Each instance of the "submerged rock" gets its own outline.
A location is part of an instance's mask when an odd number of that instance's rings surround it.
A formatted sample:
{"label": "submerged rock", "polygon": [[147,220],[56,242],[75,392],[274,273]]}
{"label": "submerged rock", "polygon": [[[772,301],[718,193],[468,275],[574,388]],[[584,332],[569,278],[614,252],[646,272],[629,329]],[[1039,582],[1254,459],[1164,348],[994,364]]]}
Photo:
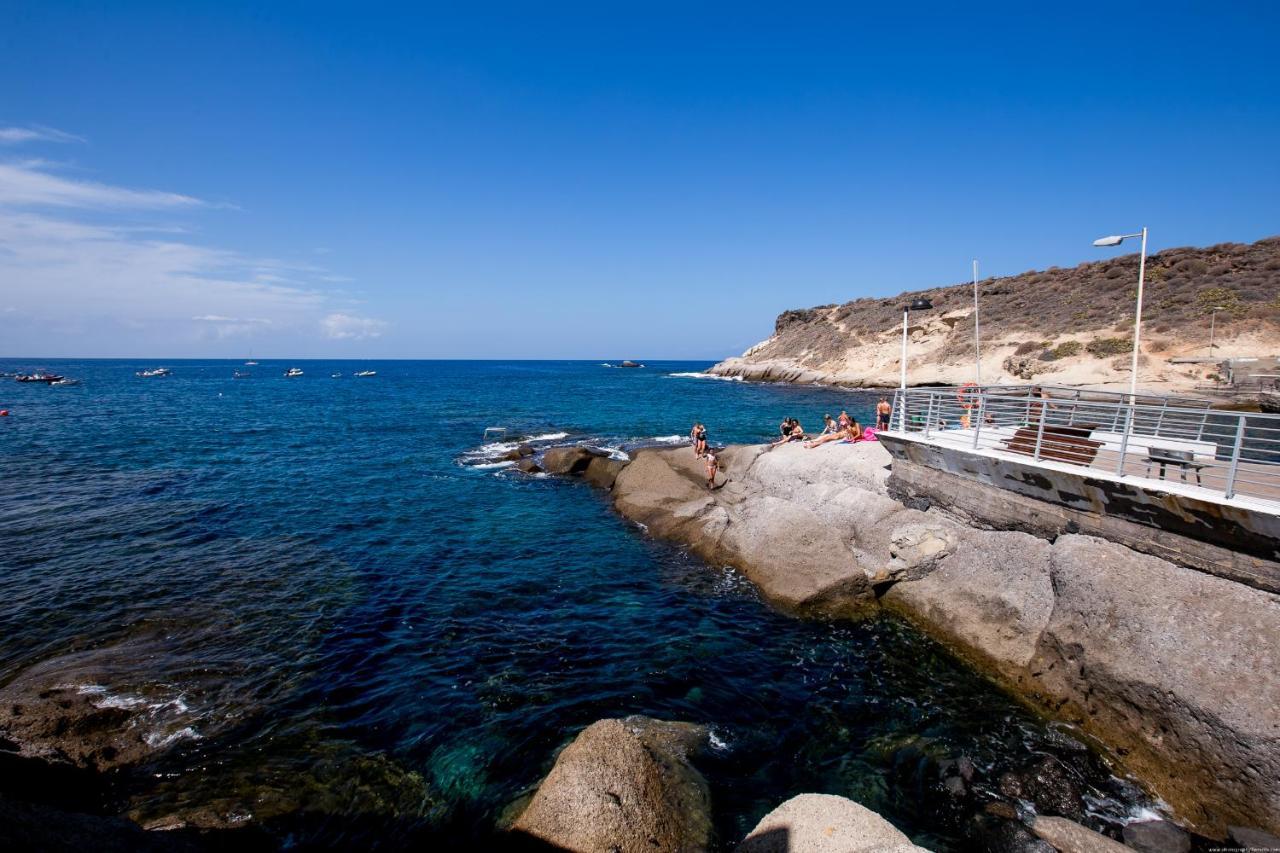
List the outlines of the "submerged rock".
{"label": "submerged rock", "polygon": [[1191,849],[1191,839],[1188,833],[1169,821],[1154,820],[1128,824],[1123,828],[1122,835],[1125,845],[1143,853],[1188,853]]}
{"label": "submerged rock", "polygon": [[1244,848],[1262,850],[1275,850],[1280,849],[1280,837],[1258,829],[1234,825],[1228,827],[1228,836],[1232,842]]}
{"label": "submerged rock", "polygon": [[706,745],[708,730],[703,726],[638,717],[601,720],[587,727],[563,750],[527,807],[510,827],[513,833],[535,838],[564,850],[633,853],[660,851],[700,851],[708,848],[711,838],[710,797],[705,781],[689,760]]}
{"label": "submerged rock", "polygon": [[1003,774],[999,781],[1000,793],[1007,797],[1031,802],[1039,814],[1064,816],[1078,821],[1084,817],[1084,805],[1080,787],[1072,777],[1069,770],[1057,759],[1046,756],[1028,767]]}
{"label": "submerged rock", "polygon": [[788,800],[765,816],[737,848],[737,853],[916,853],[929,853],[912,843],[909,838],[877,813],[847,798],[823,794],[802,794]]}

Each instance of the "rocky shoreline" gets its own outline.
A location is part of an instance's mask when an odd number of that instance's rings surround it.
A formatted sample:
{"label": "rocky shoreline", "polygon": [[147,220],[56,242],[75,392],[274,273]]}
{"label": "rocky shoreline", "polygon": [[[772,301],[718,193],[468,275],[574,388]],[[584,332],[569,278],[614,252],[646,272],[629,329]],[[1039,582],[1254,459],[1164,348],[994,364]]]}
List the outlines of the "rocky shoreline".
{"label": "rocky shoreline", "polygon": [[[1071,724],[1164,800],[1187,827],[1219,840],[1243,826],[1280,832],[1280,682],[1280,600],[1273,594],[1193,571],[1098,538],[1068,534],[1049,541],[1025,533],[975,529],[947,515],[943,507],[907,506],[891,497],[888,453],[874,443],[820,448],[733,446],[719,454],[726,479],[707,491],[701,464],[688,449],[645,449],[592,481],[610,490],[615,509],[657,537],[680,543],[713,565],[732,566],[754,582],[774,605],[803,617],[850,618],[881,609],[896,613],[930,634],[1041,713]],[[587,454],[577,470],[605,467]]]}

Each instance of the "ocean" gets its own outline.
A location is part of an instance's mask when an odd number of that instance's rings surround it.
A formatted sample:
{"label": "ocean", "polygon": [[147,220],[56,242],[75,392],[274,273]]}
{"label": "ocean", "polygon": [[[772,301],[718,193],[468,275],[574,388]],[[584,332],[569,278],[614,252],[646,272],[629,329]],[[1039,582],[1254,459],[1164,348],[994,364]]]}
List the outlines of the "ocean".
{"label": "ocean", "polygon": [[707,423],[712,443],[765,441],[786,414],[813,428],[843,407],[868,423],[876,394],[698,378],[706,363],[648,362],[643,369],[615,369],[598,362],[482,362],[170,361],[166,378],[137,378],[144,361],[5,361],[0,372],[46,367],[83,381],[69,388],[0,381],[0,526],[0,691],[26,681],[61,685],[131,714],[156,756],[109,778],[105,808],[147,824],[256,825],[281,846],[483,848],[503,815],[547,773],[560,746],[597,718],[639,714],[710,725],[713,746],[700,765],[710,784],[718,839],[729,850],[766,812],[797,792],[835,792],[878,811],[922,844],[938,851],[970,849],[971,803],[962,809],[942,792],[944,768],[965,756],[989,790],[1001,773],[1050,754],[1063,762],[1084,789],[1094,826],[1121,821],[1153,804],[1066,728],[1039,719],[914,630],[889,616],[858,622],[805,622],[776,613],[741,576],[657,541],[612,512],[605,497],[581,481],[520,474],[501,463],[502,441],[483,439],[493,425],[543,446],[584,441],[618,454],[643,444],[680,444],[695,419]]}

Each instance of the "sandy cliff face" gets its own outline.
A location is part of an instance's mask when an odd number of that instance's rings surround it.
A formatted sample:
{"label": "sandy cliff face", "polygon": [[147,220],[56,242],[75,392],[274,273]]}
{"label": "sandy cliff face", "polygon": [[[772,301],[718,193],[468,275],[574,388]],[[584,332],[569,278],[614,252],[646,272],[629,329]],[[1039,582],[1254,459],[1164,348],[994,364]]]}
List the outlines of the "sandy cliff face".
{"label": "sandy cliff face", "polygon": [[[957,384],[975,380],[972,284],[963,284],[785,312],[778,317],[773,335],[736,358],[728,358],[710,371],[757,380],[890,387],[899,383],[902,305],[917,297],[929,298],[936,308],[910,316],[908,370],[912,384]],[[1128,383],[1138,258],[1131,255],[1065,269],[1056,268],[979,282],[982,335],[982,380],[987,383],[1039,381],[1057,384],[1107,385]],[[1202,249],[1169,249],[1147,258],[1141,362],[1143,383],[1153,390],[1188,391],[1214,371],[1210,364],[1174,364],[1170,359],[1208,355],[1212,309],[1217,306],[1214,356],[1280,355],[1280,236],[1248,244],[1223,244]]]}

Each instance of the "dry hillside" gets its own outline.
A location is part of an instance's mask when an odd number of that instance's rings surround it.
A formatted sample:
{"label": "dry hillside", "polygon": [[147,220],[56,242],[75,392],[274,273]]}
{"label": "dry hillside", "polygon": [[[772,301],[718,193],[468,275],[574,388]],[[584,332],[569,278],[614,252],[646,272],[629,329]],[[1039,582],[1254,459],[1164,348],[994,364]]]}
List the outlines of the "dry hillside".
{"label": "dry hillside", "polygon": [[[1076,384],[1104,384],[1127,381],[1138,263],[1133,255],[979,281],[984,382],[1037,380]],[[877,386],[897,385],[903,303],[920,296],[932,300],[935,309],[911,315],[909,377],[914,384],[965,382],[973,379],[972,282],[904,293],[890,298],[864,298],[841,304],[786,311],[777,318],[774,335],[738,358],[727,359],[711,371],[757,379]],[[1227,243],[1204,248],[1174,248],[1148,257],[1143,320],[1142,380],[1145,386],[1186,390],[1212,372],[1211,366],[1169,364],[1171,357],[1208,355],[1210,308],[1222,306],[1217,316],[1215,356],[1280,354],[1280,236],[1248,244]]]}

